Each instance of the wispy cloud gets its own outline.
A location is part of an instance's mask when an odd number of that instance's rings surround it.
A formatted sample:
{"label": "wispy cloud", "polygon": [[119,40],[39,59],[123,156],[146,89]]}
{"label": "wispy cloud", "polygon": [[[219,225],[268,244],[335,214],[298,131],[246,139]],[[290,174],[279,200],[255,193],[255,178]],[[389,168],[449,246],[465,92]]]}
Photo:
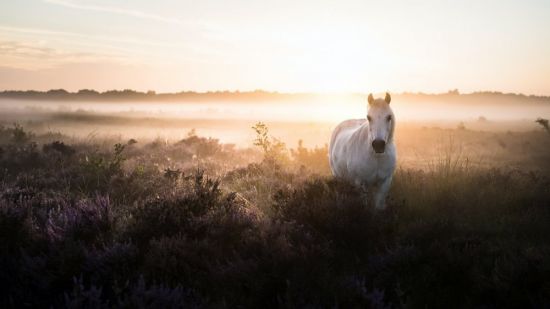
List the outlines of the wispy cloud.
{"label": "wispy cloud", "polygon": [[9,63],[11,67],[30,68],[50,67],[66,63],[79,63],[86,62],[109,61],[123,62],[123,56],[110,53],[105,53],[78,51],[53,48],[34,43],[15,41],[0,41],[0,62],[5,63]]}
{"label": "wispy cloud", "polygon": [[52,48],[45,47],[29,45],[18,42],[10,41],[0,41],[0,52],[2,55],[23,56],[32,57],[49,58],[56,53]]}
{"label": "wispy cloud", "polygon": [[9,58],[12,62],[6,61],[13,66],[19,66],[23,65],[27,67],[37,63],[42,67],[56,65],[61,62],[70,62],[80,60],[107,59],[118,62],[129,63],[142,62],[151,57],[151,48],[141,48],[141,46],[163,47],[173,47],[173,43],[151,42],[147,40],[110,36],[82,34],[71,32],[32,28],[5,26],[0,24],[0,58],[4,61]]}
{"label": "wispy cloud", "polygon": [[153,41],[134,38],[124,37],[109,36],[99,35],[91,35],[72,32],[62,31],[58,31],[43,29],[20,27],[15,27],[0,25],[0,32],[4,31],[14,33],[21,33],[35,35],[60,36],[65,37],[75,37],[85,39],[90,39],[108,42],[120,43],[124,43],[136,45],[156,46],[161,47],[171,47],[178,45],[174,42],[169,42]]}
{"label": "wispy cloud", "polygon": [[69,8],[81,10],[95,11],[100,12],[105,12],[115,14],[130,16],[137,18],[145,19],[155,21],[172,24],[181,25],[186,25],[187,23],[181,19],[159,15],[147,13],[142,11],[110,6],[87,4],[78,3],[72,0],[43,0],[44,2]]}
{"label": "wispy cloud", "polygon": [[52,59],[73,59],[95,57],[99,55],[97,53],[81,52],[73,52],[65,51],[43,46],[13,41],[0,41],[0,52],[3,56],[7,56],[28,57],[37,58],[45,60]]}
{"label": "wispy cloud", "polygon": [[[201,63],[207,61],[206,55],[218,55],[217,49],[211,49],[210,45],[196,43],[190,46],[187,41],[179,40],[168,41],[143,39],[134,37],[90,34],[28,27],[18,27],[0,24],[0,42],[4,43],[9,42],[10,46],[5,44],[0,51],[0,63],[11,63],[11,66],[23,67],[31,67],[37,63],[40,67],[56,65],[60,62],[69,62],[77,60],[77,54],[95,56],[102,59],[125,64],[142,64],[146,63],[165,64],[171,64],[175,61]],[[37,62],[40,58],[37,50],[32,48],[44,48],[43,62]],[[30,48],[19,48],[20,53],[16,53],[13,42]],[[69,53],[66,57],[58,57],[54,55]],[[46,55],[46,49],[50,49],[50,54]],[[28,62],[22,60],[27,58]],[[8,56],[11,60],[7,61]]]}

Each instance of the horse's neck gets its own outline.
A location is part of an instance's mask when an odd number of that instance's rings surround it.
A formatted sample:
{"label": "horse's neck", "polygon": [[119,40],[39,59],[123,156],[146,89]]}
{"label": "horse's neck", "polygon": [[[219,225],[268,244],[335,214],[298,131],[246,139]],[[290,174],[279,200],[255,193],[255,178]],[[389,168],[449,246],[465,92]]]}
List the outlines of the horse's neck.
{"label": "horse's neck", "polygon": [[352,144],[359,150],[363,152],[364,151],[368,152],[369,150],[369,145],[368,141],[370,140],[369,135],[370,131],[368,127],[368,123],[364,123],[355,131],[351,137],[352,141]]}

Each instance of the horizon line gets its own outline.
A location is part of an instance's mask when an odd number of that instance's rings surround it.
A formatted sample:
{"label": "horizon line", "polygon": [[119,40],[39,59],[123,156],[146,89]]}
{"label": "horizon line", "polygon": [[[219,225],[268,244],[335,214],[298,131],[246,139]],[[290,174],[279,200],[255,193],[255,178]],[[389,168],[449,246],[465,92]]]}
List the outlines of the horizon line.
{"label": "horizon line", "polygon": [[400,92],[392,92],[388,90],[384,91],[361,92],[355,91],[332,91],[328,92],[312,91],[284,91],[260,89],[249,90],[231,89],[227,89],[205,90],[201,91],[195,90],[183,90],[172,92],[158,92],[154,89],[146,90],[139,90],[127,88],[121,89],[112,89],[101,91],[89,88],[82,88],[78,90],[72,91],[61,88],[52,88],[48,90],[42,90],[28,89],[24,90],[10,89],[6,89],[0,90],[0,94],[4,94],[12,92],[29,93],[55,94],[57,91],[57,94],[86,94],[81,92],[87,91],[91,93],[98,94],[117,93],[132,92],[137,94],[152,95],[166,95],[189,94],[214,94],[218,93],[237,94],[241,94],[260,93],[282,95],[362,95],[386,93],[397,95],[461,95],[488,94],[509,95],[544,98],[550,98],[550,95],[532,94],[528,94],[520,92],[506,92],[495,90],[480,90],[468,92],[462,92],[458,89],[451,89],[445,92],[402,91]]}

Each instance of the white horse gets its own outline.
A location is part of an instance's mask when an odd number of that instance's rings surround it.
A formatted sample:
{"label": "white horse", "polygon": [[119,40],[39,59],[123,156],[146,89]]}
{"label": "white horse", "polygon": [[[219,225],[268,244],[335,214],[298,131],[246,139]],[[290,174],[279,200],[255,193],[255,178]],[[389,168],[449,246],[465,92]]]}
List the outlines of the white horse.
{"label": "white horse", "polygon": [[391,100],[390,94],[386,93],[385,99],[374,99],[371,93],[368,97],[368,104],[367,121],[360,119],[347,120],[339,124],[333,132],[330,143],[329,158],[331,169],[334,176],[348,180],[364,189],[372,186],[377,188],[374,194],[375,209],[384,209],[386,196],[391,184],[393,174],[396,164],[396,150],[393,138],[395,126],[395,120],[393,112],[389,104]]}

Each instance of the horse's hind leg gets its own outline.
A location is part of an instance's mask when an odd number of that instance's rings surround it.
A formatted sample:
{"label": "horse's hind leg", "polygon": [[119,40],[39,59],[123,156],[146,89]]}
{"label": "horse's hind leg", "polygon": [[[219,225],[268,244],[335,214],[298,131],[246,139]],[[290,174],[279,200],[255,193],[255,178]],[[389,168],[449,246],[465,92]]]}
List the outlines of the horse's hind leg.
{"label": "horse's hind leg", "polygon": [[376,192],[374,195],[374,198],[375,208],[381,210],[385,209],[386,205],[385,201],[386,199],[387,194],[390,188],[392,177],[390,177],[392,176],[388,177],[377,187]]}

